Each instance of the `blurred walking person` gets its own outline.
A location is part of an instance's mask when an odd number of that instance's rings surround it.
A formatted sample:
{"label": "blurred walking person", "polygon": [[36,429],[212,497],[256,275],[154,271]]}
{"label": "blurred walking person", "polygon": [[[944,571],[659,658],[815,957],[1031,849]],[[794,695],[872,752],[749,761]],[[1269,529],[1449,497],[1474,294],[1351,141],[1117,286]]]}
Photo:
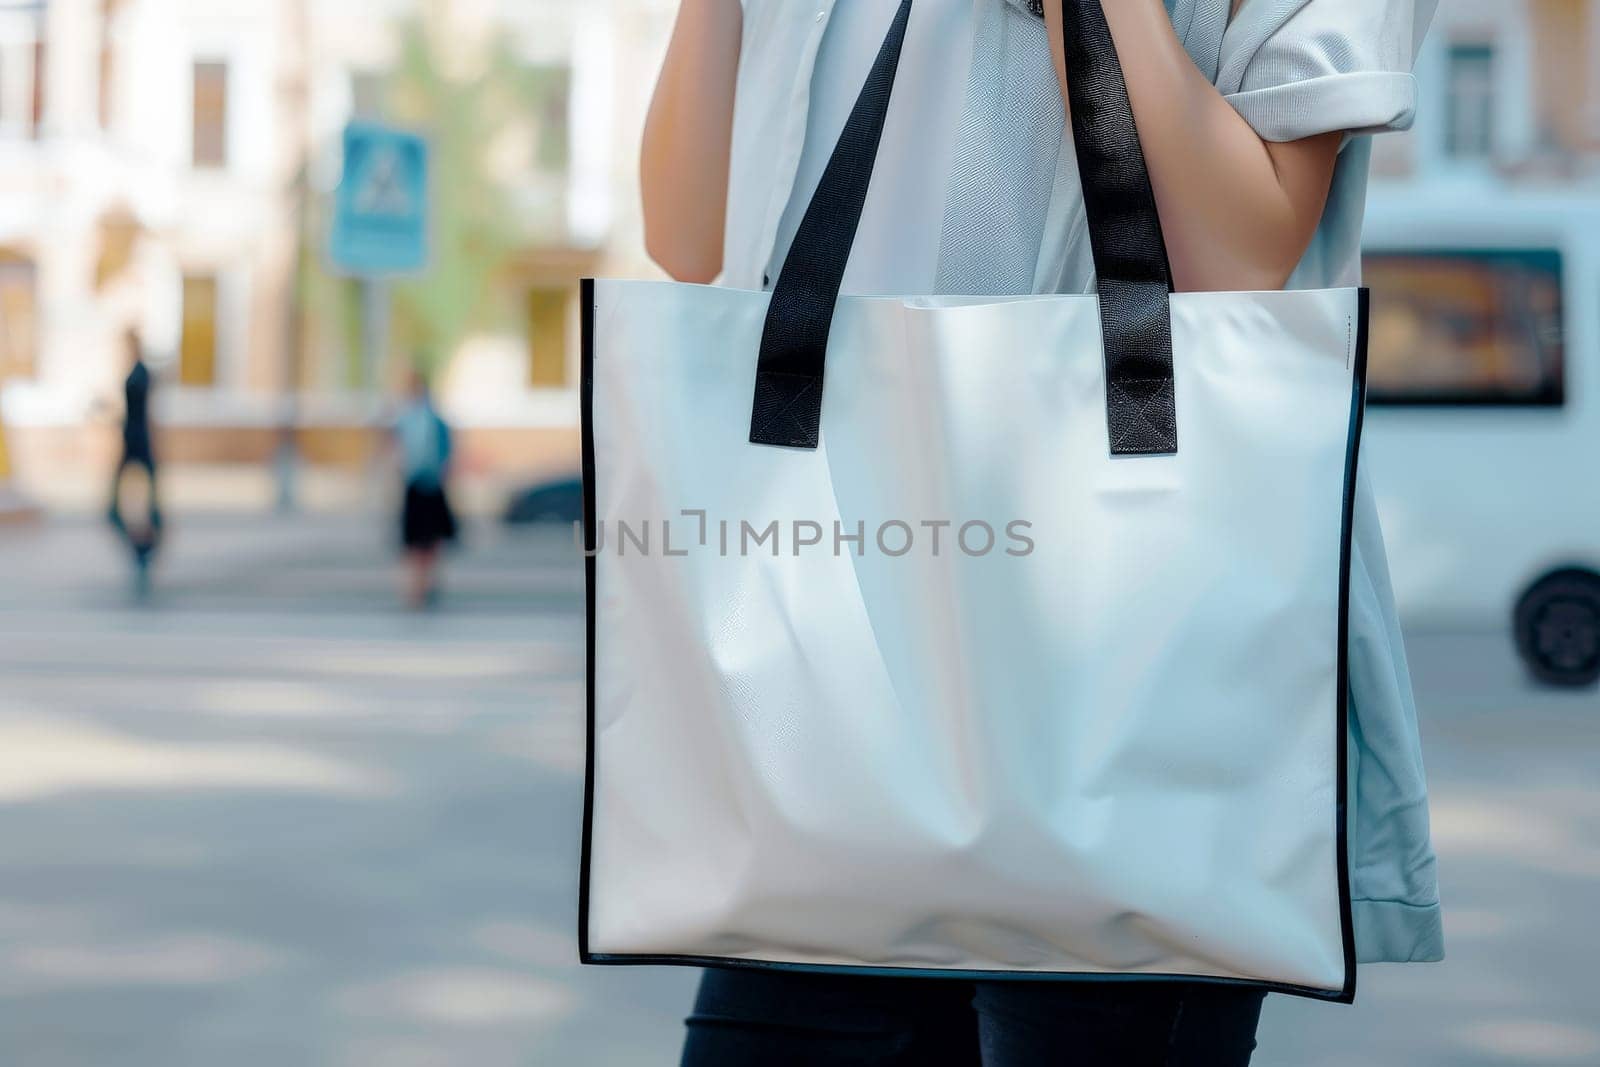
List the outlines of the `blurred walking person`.
{"label": "blurred walking person", "polygon": [[[135,595],[142,599],[148,596],[150,589],[150,569],[161,538],[163,522],[157,491],[157,463],[154,448],[150,404],[154,378],[143,358],[141,342],[137,332],[130,328],[122,336],[129,369],[123,385],[124,403],[121,456],[112,479],[109,521],[131,550],[134,565]],[[138,520],[130,520],[125,504],[130,499],[134,502],[133,511],[140,514]]]}
{"label": "blurred walking person", "polygon": [[404,487],[401,523],[408,573],[408,602],[413,609],[431,606],[437,599],[439,556],[444,543],[456,537],[457,525],[446,492],[452,449],[451,429],[435,409],[427,380],[420,371],[412,372],[410,396],[395,422],[395,435]]}

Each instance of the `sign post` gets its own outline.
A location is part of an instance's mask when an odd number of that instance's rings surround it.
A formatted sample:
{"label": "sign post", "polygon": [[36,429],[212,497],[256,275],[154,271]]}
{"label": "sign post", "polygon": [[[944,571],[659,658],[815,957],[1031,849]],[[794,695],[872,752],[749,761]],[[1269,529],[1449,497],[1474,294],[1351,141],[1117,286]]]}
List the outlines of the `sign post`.
{"label": "sign post", "polygon": [[374,122],[357,121],[347,124],[343,135],[344,161],[341,181],[336,194],[335,212],[330,242],[330,255],[335,265],[347,273],[367,277],[412,273],[425,269],[427,261],[428,152],[426,142],[415,134]]}
{"label": "sign post", "polygon": [[426,141],[415,134],[376,122],[356,121],[347,125],[343,136],[344,160],[342,178],[336,194],[329,252],[336,269],[363,279],[362,328],[366,385],[378,389],[388,340],[388,277],[424,271],[428,257],[428,153]]}

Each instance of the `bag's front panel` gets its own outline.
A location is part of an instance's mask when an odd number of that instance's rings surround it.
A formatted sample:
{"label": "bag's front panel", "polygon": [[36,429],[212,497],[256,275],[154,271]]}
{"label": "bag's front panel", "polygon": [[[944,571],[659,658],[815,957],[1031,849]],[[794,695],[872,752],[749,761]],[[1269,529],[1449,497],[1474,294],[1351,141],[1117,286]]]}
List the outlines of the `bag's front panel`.
{"label": "bag's front panel", "polygon": [[590,953],[985,971],[1210,975],[1338,991],[1346,982],[1336,859],[1339,564],[1357,301],[1353,292],[1174,297],[1179,450],[1173,457],[1109,457],[1096,303],[1088,297],[994,302],[843,300],[835,317],[818,451],[749,445],[749,398],[766,299],[761,294],[655,284],[596,284],[591,431],[596,512],[604,539],[595,570],[593,807],[586,934]]}

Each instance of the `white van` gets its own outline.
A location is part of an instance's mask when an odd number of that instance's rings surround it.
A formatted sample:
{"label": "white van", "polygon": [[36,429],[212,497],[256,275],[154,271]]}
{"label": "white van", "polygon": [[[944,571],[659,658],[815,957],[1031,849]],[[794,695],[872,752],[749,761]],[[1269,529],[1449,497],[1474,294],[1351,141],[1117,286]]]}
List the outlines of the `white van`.
{"label": "white van", "polygon": [[1374,292],[1363,462],[1373,474],[1401,613],[1410,621],[1457,626],[1505,626],[1534,674],[1547,682],[1582,686],[1600,678],[1600,199],[1507,192],[1486,197],[1480,189],[1454,197],[1432,188],[1373,196],[1366,228],[1366,281]]}

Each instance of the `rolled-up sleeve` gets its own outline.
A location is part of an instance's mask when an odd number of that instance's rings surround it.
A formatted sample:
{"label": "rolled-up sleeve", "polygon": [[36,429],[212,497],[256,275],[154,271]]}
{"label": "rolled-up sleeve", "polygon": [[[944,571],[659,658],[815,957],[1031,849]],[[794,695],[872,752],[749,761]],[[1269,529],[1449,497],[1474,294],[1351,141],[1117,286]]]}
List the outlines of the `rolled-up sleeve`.
{"label": "rolled-up sleeve", "polygon": [[1438,0],[1246,0],[1223,37],[1216,86],[1263,139],[1282,142],[1337,131],[1357,135],[1409,128],[1417,106],[1417,88],[1411,72],[1417,53]]}

